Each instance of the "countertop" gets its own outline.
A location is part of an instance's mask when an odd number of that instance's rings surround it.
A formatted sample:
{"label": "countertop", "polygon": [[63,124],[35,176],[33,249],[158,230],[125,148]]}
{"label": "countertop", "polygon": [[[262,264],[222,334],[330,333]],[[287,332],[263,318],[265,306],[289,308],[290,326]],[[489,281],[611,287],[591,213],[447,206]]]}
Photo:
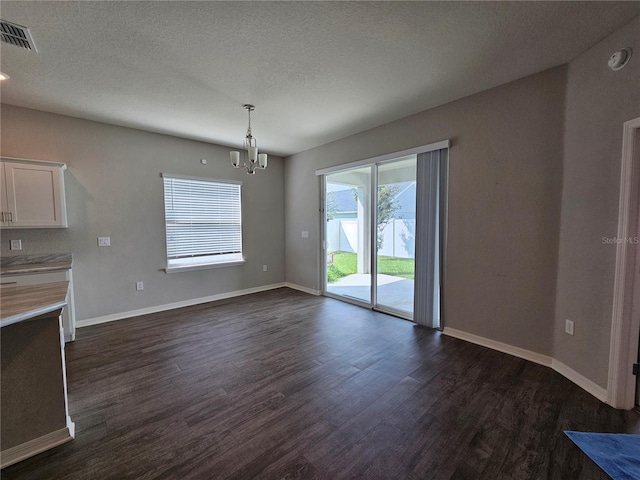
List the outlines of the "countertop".
{"label": "countertop", "polygon": [[12,324],[31,319],[50,312],[63,308],[67,303],[68,282],[64,281],[38,285],[20,286],[5,286],[0,289],[0,327],[4,327]]}
{"label": "countertop", "polygon": [[19,255],[15,256],[7,256],[0,258],[0,275],[12,275],[38,273],[42,273],[68,270],[72,268],[72,254],[68,253],[62,253],[60,254]]}
{"label": "countertop", "polygon": [[0,275],[4,276],[7,275],[26,274],[31,273],[43,273],[52,271],[67,270],[72,269],[72,261],[64,261],[62,262],[54,262],[23,264],[19,264],[0,267]]}

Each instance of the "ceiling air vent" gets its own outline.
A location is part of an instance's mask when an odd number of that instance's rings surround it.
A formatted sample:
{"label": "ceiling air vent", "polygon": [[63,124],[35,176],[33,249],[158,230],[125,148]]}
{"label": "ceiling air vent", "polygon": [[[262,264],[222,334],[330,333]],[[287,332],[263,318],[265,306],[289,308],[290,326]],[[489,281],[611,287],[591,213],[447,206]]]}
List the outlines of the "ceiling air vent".
{"label": "ceiling air vent", "polygon": [[28,50],[37,52],[35,44],[27,27],[25,27],[15,24],[0,19],[0,33],[2,42],[8,43]]}

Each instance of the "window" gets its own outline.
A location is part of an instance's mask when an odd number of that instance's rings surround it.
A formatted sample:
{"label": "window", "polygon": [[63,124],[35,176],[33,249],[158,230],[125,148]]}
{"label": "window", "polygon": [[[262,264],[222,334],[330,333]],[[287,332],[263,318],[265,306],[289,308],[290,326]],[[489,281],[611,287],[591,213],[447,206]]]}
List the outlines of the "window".
{"label": "window", "polygon": [[227,266],[242,263],[241,184],[230,182],[163,174],[167,254],[167,272],[204,268],[214,266]]}

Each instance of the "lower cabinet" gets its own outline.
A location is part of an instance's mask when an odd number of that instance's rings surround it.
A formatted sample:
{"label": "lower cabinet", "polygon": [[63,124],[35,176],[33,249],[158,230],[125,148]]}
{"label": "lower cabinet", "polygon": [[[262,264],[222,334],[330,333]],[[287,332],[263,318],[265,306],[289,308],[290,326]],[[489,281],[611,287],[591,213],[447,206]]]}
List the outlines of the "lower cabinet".
{"label": "lower cabinet", "polygon": [[34,318],[3,327],[0,339],[1,364],[0,387],[3,393],[0,397],[0,442],[2,451],[0,453],[0,469],[72,440],[75,433],[75,426],[70,417],[68,404],[64,345],[61,341],[60,309]]}

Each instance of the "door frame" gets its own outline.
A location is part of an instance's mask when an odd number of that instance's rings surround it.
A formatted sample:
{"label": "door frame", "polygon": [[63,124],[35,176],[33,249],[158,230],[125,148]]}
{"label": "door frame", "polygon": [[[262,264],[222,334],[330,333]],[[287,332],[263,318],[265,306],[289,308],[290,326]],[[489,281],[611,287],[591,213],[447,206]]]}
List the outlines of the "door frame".
{"label": "door frame", "polygon": [[608,403],[615,408],[624,409],[634,409],[637,377],[631,374],[631,365],[637,361],[640,332],[640,314],[634,308],[634,303],[638,309],[640,290],[640,274],[635,268],[636,263],[631,254],[640,255],[640,245],[637,244],[638,226],[635,232],[630,232],[630,226],[636,222],[638,213],[634,206],[634,197],[640,190],[640,164],[634,164],[634,149],[640,149],[640,145],[635,144],[636,133],[640,128],[640,117],[623,123],[623,137],[620,184],[619,210],[617,238],[626,240],[617,243],[614,283],[611,336],[608,378]]}

